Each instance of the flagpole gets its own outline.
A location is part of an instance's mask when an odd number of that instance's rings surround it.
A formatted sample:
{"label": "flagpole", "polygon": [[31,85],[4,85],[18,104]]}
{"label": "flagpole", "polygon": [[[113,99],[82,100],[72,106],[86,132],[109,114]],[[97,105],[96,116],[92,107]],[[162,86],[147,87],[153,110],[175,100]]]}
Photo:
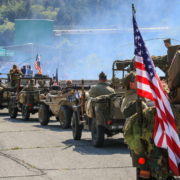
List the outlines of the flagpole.
{"label": "flagpole", "polygon": [[136,10],[135,9],[134,4],[132,4],[132,12],[134,16],[136,14]]}

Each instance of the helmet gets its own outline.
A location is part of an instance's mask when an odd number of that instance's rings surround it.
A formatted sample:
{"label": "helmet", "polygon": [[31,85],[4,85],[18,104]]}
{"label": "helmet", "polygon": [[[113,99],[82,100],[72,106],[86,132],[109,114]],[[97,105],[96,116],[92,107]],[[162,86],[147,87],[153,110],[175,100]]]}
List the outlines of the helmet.
{"label": "helmet", "polygon": [[171,44],[171,39],[169,38],[167,39],[166,40],[165,38],[164,43],[167,43]]}
{"label": "helmet", "polygon": [[107,77],[105,73],[103,72],[102,71],[99,75],[99,81],[100,79],[103,80],[107,80]]}

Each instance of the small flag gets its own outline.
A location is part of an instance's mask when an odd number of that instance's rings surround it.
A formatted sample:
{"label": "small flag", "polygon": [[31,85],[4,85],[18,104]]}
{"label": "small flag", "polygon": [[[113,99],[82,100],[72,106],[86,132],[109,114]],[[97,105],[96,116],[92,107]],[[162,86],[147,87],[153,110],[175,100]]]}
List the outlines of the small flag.
{"label": "small flag", "polygon": [[34,64],[35,68],[36,69],[38,74],[42,74],[42,70],[40,62],[40,57],[37,53],[36,59]]}
{"label": "small flag", "polygon": [[139,30],[135,17],[135,10],[133,7],[133,23],[134,35],[135,53],[134,51],[135,57],[136,70],[137,92],[138,95],[151,100],[155,102],[156,111],[154,131],[154,142],[157,147],[167,149],[169,161],[169,165],[173,173],[177,176],[179,175],[178,165],[180,162],[180,142],[173,113],[165,91],[164,91],[159,78],[156,72],[154,64],[145,45],[145,43]]}

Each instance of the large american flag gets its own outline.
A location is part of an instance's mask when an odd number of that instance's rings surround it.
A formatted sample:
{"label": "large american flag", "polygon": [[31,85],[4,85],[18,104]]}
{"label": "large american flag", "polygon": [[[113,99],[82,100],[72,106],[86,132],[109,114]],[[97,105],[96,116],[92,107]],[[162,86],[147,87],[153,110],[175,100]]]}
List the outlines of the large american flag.
{"label": "large american flag", "polygon": [[37,53],[36,59],[34,64],[35,68],[36,69],[38,74],[42,74],[42,70],[40,62],[40,57]]}
{"label": "large american flag", "polygon": [[157,147],[167,149],[169,160],[169,165],[174,174],[178,177],[179,173],[178,165],[180,162],[180,142],[175,122],[174,116],[172,112],[171,107],[166,94],[160,82],[160,80],[156,72],[154,64],[152,60],[146,47],[136,22],[135,15],[135,11],[133,11],[133,25],[134,33],[135,55],[136,74],[137,88],[137,93],[138,95],[151,100],[155,102],[156,111],[154,131],[154,142]]}

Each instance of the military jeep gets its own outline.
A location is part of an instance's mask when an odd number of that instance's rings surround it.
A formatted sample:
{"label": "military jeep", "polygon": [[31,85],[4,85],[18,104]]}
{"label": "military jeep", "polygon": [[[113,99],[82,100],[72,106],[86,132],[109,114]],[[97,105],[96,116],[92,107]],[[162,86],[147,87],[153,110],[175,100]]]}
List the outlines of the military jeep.
{"label": "military jeep", "polygon": [[81,97],[79,103],[73,106],[72,127],[72,131],[74,140],[80,140],[82,135],[82,129],[86,129],[91,131],[92,138],[92,142],[95,147],[102,147],[104,143],[105,135],[105,134],[108,136],[112,136],[122,131],[125,120],[120,110],[120,107],[122,94],[120,93],[99,96],[95,98],[89,98],[88,95],[87,88],[86,91],[82,85],[82,88]]}
{"label": "military jeep", "polygon": [[[9,114],[11,118],[16,118],[19,111],[20,112],[21,112],[23,121],[24,120],[28,120],[30,117],[30,113],[34,114],[38,111],[40,103],[41,95],[45,94],[50,86],[51,84],[51,78],[45,77],[36,77],[32,78],[20,78],[19,81],[19,85],[16,92],[12,94],[10,100],[8,110],[9,108]],[[28,87],[26,87],[28,83],[30,80],[34,80],[34,86],[30,88]],[[39,81],[44,81],[46,85],[42,87],[39,86]]]}
{"label": "military jeep", "polygon": [[62,128],[65,129],[70,127],[71,126],[71,122],[72,112],[73,112],[72,107],[76,101],[76,89],[79,87],[73,87],[66,89],[62,89],[58,86],[53,86],[49,93],[46,96],[42,101],[41,99],[41,104],[38,112],[39,120],[40,124],[44,126],[44,125],[48,125],[49,121],[51,116],[55,116],[55,118],[59,121]]}

